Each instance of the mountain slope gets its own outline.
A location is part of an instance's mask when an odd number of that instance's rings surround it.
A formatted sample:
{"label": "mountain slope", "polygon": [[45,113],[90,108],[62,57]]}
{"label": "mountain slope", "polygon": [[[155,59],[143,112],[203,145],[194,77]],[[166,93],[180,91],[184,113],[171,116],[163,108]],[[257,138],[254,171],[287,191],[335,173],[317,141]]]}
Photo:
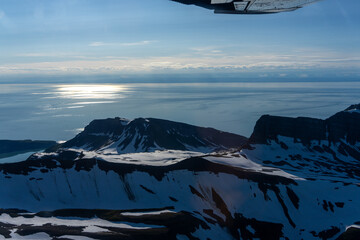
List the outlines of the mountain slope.
{"label": "mountain slope", "polygon": [[[98,157],[92,158],[91,153],[69,150],[64,150],[56,153],[35,155],[26,162],[0,165],[0,181],[7,184],[0,184],[0,192],[8,197],[0,199],[0,207],[7,209],[21,208],[34,213],[45,210],[55,211],[69,208],[89,212],[94,211],[80,209],[112,209],[124,212],[142,212],[135,222],[145,227],[155,228],[154,224],[144,215],[152,209],[170,209],[174,213],[185,213],[188,218],[187,236],[200,239],[262,239],[320,239],[313,236],[313,231],[317,234],[333,228],[337,229],[337,234],[345,230],[345,226],[351,225],[358,221],[359,211],[358,206],[360,202],[359,187],[353,183],[321,179],[306,180],[286,173],[278,169],[255,164],[242,153],[215,154],[189,158],[175,163],[163,166],[154,166],[141,164],[108,162]],[[46,215],[37,213],[36,224],[40,227],[46,224],[59,225],[56,219],[41,219]],[[156,226],[170,231],[175,226],[167,226],[159,222]],[[128,224],[130,220],[119,216],[117,223]],[[164,235],[170,239],[177,239],[183,229],[175,235]],[[104,239],[80,231],[80,236],[91,236],[95,239]],[[69,219],[79,216],[77,211],[73,211]],[[152,214],[159,218],[162,214],[161,212]],[[179,225],[182,219],[174,220]],[[142,239],[152,239],[148,235]],[[102,224],[109,227],[110,223]],[[18,219],[20,224],[23,217]],[[129,224],[135,227],[139,225]]]}
{"label": "mountain slope", "polygon": [[150,118],[138,118],[131,121],[120,118],[97,120],[92,121],[78,136],[55,148],[48,149],[52,151],[59,148],[82,148],[86,150],[96,151],[106,153],[121,153],[144,152],[167,149],[196,151],[201,152],[211,152],[216,150],[220,150],[232,148],[237,148],[243,145],[247,140],[245,137],[234,134],[224,132],[210,128],[206,128],[165,120]]}
{"label": "mountain slope", "polygon": [[322,176],[346,179],[360,179],[360,118],[359,105],[354,105],[349,108],[332,116],[326,120],[306,118],[291,118],[270,116],[266,115],[259,119],[250,138],[248,148],[243,150],[244,154],[250,154],[252,159],[255,159],[262,164],[281,168],[293,172],[298,175],[311,177],[320,175]]}

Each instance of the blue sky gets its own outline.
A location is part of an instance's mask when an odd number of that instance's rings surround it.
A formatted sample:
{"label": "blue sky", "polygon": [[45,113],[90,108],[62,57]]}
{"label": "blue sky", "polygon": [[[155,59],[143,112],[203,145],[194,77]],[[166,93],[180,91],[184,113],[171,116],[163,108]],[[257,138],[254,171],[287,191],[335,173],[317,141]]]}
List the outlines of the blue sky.
{"label": "blue sky", "polygon": [[167,0],[19,0],[2,0],[0,4],[0,76],[18,76],[38,74],[44,75],[99,74],[212,73],[228,73],[240,76],[252,75],[260,78],[275,77],[290,77],[300,78],[319,77],[360,78],[360,0],[324,0],[293,12],[265,15],[218,15],[209,10],[194,6],[188,6]]}

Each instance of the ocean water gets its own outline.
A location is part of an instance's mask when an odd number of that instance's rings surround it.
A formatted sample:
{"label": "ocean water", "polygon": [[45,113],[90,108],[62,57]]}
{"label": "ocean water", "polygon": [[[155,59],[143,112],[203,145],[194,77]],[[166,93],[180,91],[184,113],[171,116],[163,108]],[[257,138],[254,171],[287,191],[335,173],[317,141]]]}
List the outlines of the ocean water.
{"label": "ocean water", "polygon": [[[17,154],[17,155],[9,157],[1,158],[0,159],[0,164],[3,163],[11,163],[20,162],[25,160],[31,155],[37,152],[27,152],[25,153]],[[36,151],[39,152],[43,152],[41,151]]]}
{"label": "ocean water", "polygon": [[257,119],[264,114],[294,117],[299,116],[326,118],[352,104],[360,103],[360,82],[303,82],[243,83],[158,83],[110,84],[0,84],[0,139],[17,139],[66,140],[72,138],[84,128],[91,120],[109,118],[117,116],[132,119],[138,117],[150,117],[167,119],[201,126],[212,127],[225,131],[236,133],[246,136],[250,136]]}

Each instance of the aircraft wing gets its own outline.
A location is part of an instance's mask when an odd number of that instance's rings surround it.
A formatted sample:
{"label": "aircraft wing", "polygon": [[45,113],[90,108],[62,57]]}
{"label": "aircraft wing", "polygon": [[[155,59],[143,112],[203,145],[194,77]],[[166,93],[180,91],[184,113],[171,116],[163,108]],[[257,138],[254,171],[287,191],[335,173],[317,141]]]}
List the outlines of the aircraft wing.
{"label": "aircraft wing", "polygon": [[292,11],[300,8],[308,4],[315,2],[320,0],[171,0],[181,3],[189,5],[196,5],[205,8],[214,10],[215,13],[236,14],[261,14],[283,12],[288,11]]}

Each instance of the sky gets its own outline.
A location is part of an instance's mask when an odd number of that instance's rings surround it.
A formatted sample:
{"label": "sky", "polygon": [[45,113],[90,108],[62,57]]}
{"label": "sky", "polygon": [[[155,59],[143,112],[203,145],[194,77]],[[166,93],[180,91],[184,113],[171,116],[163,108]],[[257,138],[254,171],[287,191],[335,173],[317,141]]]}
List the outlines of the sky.
{"label": "sky", "polygon": [[238,77],[275,78],[319,78],[360,79],[360,0],[323,0],[293,12],[264,15],[232,15],[214,14],[212,11],[195,6],[189,6],[166,0],[9,0],[1,0],[0,7],[0,77],[42,75],[60,76],[81,74],[86,75],[105,74],[109,75],[126,74],[227,74]]}

